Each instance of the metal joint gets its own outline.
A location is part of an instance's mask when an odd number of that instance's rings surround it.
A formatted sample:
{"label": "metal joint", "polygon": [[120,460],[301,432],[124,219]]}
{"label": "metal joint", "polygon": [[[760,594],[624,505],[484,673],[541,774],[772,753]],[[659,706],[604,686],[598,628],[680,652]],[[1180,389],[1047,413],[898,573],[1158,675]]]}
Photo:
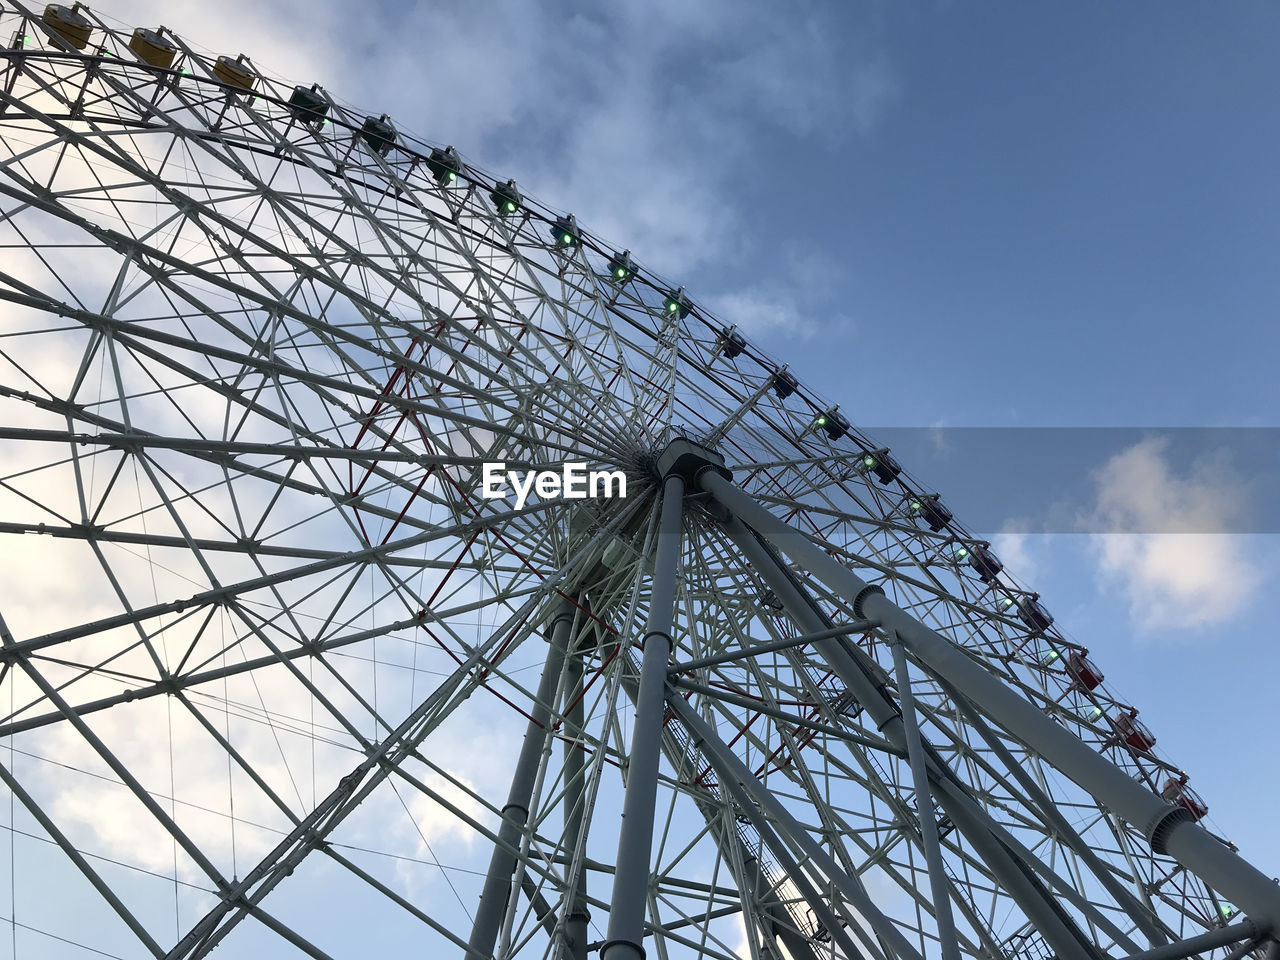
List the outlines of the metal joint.
{"label": "metal joint", "polygon": [[640,642],[640,647],[642,650],[646,648],[651,638],[658,637],[665,639],[668,645],[668,650],[674,646],[672,637],[670,633],[666,631],[657,630],[647,632],[642,638]]}
{"label": "metal joint", "polygon": [[1167,853],[1166,845],[1169,835],[1179,823],[1194,822],[1195,819],[1191,812],[1180,806],[1170,806],[1157,815],[1144,831],[1155,853],[1163,855]]}
{"label": "metal joint", "polygon": [[545,635],[548,639],[552,635],[558,623],[562,620],[569,620],[571,625],[574,618],[573,612],[561,610],[546,623],[545,630]]}
{"label": "metal joint", "polygon": [[868,584],[855,595],[853,602],[853,610],[856,616],[860,618],[864,618],[863,604],[868,597],[872,595],[885,595],[884,589],[877,585],[873,584]]}
{"label": "metal joint", "polygon": [[626,946],[630,947],[638,953],[640,960],[644,960],[646,955],[643,944],[636,943],[630,940],[624,939],[611,939],[605,941],[601,944],[599,952],[601,957],[608,956],[611,948],[619,946]]}
{"label": "metal joint", "polygon": [[716,451],[683,437],[677,437],[670,442],[658,456],[655,464],[660,477],[665,478],[675,475],[681,477],[688,488],[697,488],[698,479],[706,470],[711,470],[727,480],[732,479],[732,473],[726,468],[724,457]]}

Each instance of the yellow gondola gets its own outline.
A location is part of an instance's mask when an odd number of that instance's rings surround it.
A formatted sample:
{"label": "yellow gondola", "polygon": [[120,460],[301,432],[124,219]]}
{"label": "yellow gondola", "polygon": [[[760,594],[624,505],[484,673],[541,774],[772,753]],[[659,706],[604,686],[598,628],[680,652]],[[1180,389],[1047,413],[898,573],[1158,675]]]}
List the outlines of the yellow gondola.
{"label": "yellow gondola", "polygon": [[240,54],[236,59],[224,55],[219,57],[214,66],[213,73],[221,82],[248,90],[252,89],[255,79],[254,75],[247,66],[243,64],[244,55]]}
{"label": "yellow gondola", "polygon": [[135,29],[129,42],[129,48],[141,59],[149,65],[166,69],[172,67],[178,48],[162,36],[165,29],[162,25],[156,30],[140,27]]}
{"label": "yellow gondola", "polygon": [[81,5],[77,3],[69,8],[59,4],[51,4],[46,7],[42,15],[42,22],[51,30],[77,49],[83,49],[87,46],[92,30],[92,24],[79,12]]}

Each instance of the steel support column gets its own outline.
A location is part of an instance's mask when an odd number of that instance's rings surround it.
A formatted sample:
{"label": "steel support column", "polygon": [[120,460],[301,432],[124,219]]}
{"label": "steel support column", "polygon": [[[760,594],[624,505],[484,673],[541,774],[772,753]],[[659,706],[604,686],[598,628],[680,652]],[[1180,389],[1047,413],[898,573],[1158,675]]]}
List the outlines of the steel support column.
{"label": "steel support column", "polygon": [[499,841],[495,844],[468,946],[470,955],[491,957],[507,903],[513,891],[512,881],[516,868],[516,850],[529,815],[529,807],[540,758],[544,748],[574,616],[574,607],[568,600],[561,600],[549,627],[549,643],[547,656],[526,732],[512,778],[507,801],[502,811],[503,819],[499,829]]}
{"label": "steel support column", "polygon": [[671,632],[674,608],[676,570],[682,541],[683,499],[686,485],[682,476],[672,471],[665,479],[653,569],[650,602],[629,758],[607,938],[601,950],[602,960],[644,960],[644,914],[647,901],[661,736],[665,711],[666,671],[672,646]]}
{"label": "steel support column", "polygon": [[[927,770],[939,783],[938,800],[957,827],[981,853],[996,878],[1063,960],[1097,960],[1096,953],[1058,904],[1009,851],[998,834],[998,826],[961,789],[959,782],[932,752],[927,757]],[[889,742],[902,753],[906,754],[906,733],[901,712],[887,690],[888,674],[861,649],[832,638],[815,642],[813,646],[860,703]],[[771,549],[735,515],[722,524],[725,531],[765,580],[801,629],[816,634],[828,624],[807,593],[797,584]],[[728,482],[723,485],[757,510],[762,510]],[[737,503],[730,508],[738,513]]]}
{"label": "steel support column", "polygon": [[703,471],[698,482],[730,510],[744,518],[796,562],[853,605],[855,616],[880,619],[886,631],[894,631],[919,661],[966,696],[981,711],[1117,815],[1142,829],[1156,853],[1166,854],[1226,896],[1273,936],[1280,923],[1280,887],[1196,823],[1187,811],[1162,799],[1050,718],[948,640],[892,603],[881,590],[865,581],[713,471]]}
{"label": "steel support column", "polygon": [[[568,655],[565,725],[566,738],[563,749],[564,790],[563,809],[563,848],[568,856],[574,856],[584,826],[586,795],[584,776],[586,763],[583,739],[585,723],[584,690],[584,661],[582,651],[574,647]],[[564,911],[564,934],[567,960],[586,960],[588,940],[587,879],[585,864],[580,864],[571,889],[567,891]]]}

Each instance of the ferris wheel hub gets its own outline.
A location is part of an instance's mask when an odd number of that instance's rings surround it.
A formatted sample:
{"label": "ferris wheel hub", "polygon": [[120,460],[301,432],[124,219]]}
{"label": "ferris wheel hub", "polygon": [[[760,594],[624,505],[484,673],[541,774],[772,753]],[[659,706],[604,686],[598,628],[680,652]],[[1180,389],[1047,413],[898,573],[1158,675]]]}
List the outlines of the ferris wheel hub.
{"label": "ferris wheel hub", "polygon": [[732,480],[732,474],[725,465],[725,458],[718,452],[685,437],[677,437],[670,441],[658,456],[655,464],[659,477],[663,479],[672,476],[680,476],[685,482],[687,489],[696,489],[698,477],[706,470],[712,470],[727,480]]}

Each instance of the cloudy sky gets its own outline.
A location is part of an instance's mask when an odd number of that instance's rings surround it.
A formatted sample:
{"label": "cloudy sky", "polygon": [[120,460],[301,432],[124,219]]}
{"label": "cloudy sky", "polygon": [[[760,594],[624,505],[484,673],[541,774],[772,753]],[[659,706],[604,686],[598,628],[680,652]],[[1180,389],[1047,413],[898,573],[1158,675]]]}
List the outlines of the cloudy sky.
{"label": "cloudy sky", "polygon": [[[323,84],[335,97],[393,117],[401,129],[456,146],[468,161],[519,184],[682,285],[866,427],[1279,427],[1280,190],[1277,40],[1280,8],[1273,4],[934,3],[778,4],[715,0],[612,4],[385,3],[357,18],[346,3],[289,1],[154,5],[120,0],[111,12],[131,22],[162,21],[214,52],[246,53],[268,73]],[[1113,687],[1131,700],[1209,800],[1213,821],[1266,869],[1280,872],[1280,840],[1268,828],[1276,764],[1253,745],[1275,723],[1257,678],[1275,679],[1280,660],[1270,606],[1280,555],[1274,534],[1055,535],[997,537],[1011,571],[1040,591],[1068,634],[1091,648]],[[1076,466],[1108,528],[1147,530],[1171,514],[1195,517],[1194,530],[1243,529],[1275,489],[1251,483],[1248,462],[1174,463],[1157,428],[1146,441]],[[992,490],[1020,485],[1016,462],[991,477]],[[1237,789],[1247,765],[1262,767],[1257,790]],[[922,478],[947,494],[946,472]],[[958,461],[948,469],[969,474],[983,465]]]}
{"label": "cloudy sky", "polygon": [[[1280,425],[1275,359],[1280,356],[1280,115],[1276,103],[1280,6],[1260,3],[787,3],[685,0],[625,3],[383,3],[362,8],[332,0],[223,0],[219,4],[114,0],[94,8],[131,25],[163,23],[199,48],[249,56],[266,74],[321,84],[337,99],[392,117],[401,129],[457,148],[468,162],[505,177],[680,284],[866,427],[1140,427],[1151,434],[1123,451],[1075,465],[1092,494],[1091,517],[1115,529],[1150,530],[1160,516],[1194,515],[1195,534],[1001,533],[996,548],[1018,579],[1037,588],[1069,637],[1088,646],[1116,693],[1129,698],[1209,802],[1212,822],[1267,873],[1280,873],[1280,839],[1272,827],[1277,763],[1271,690],[1280,661],[1270,603],[1280,570],[1277,536],[1226,534],[1278,492],[1253,483],[1246,463],[1176,462],[1160,428]],[[990,483],[1018,486],[1017,464],[1006,464]],[[948,475],[921,477],[947,495]],[[984,470],[982,463],[952,462],[955,472]]]}

